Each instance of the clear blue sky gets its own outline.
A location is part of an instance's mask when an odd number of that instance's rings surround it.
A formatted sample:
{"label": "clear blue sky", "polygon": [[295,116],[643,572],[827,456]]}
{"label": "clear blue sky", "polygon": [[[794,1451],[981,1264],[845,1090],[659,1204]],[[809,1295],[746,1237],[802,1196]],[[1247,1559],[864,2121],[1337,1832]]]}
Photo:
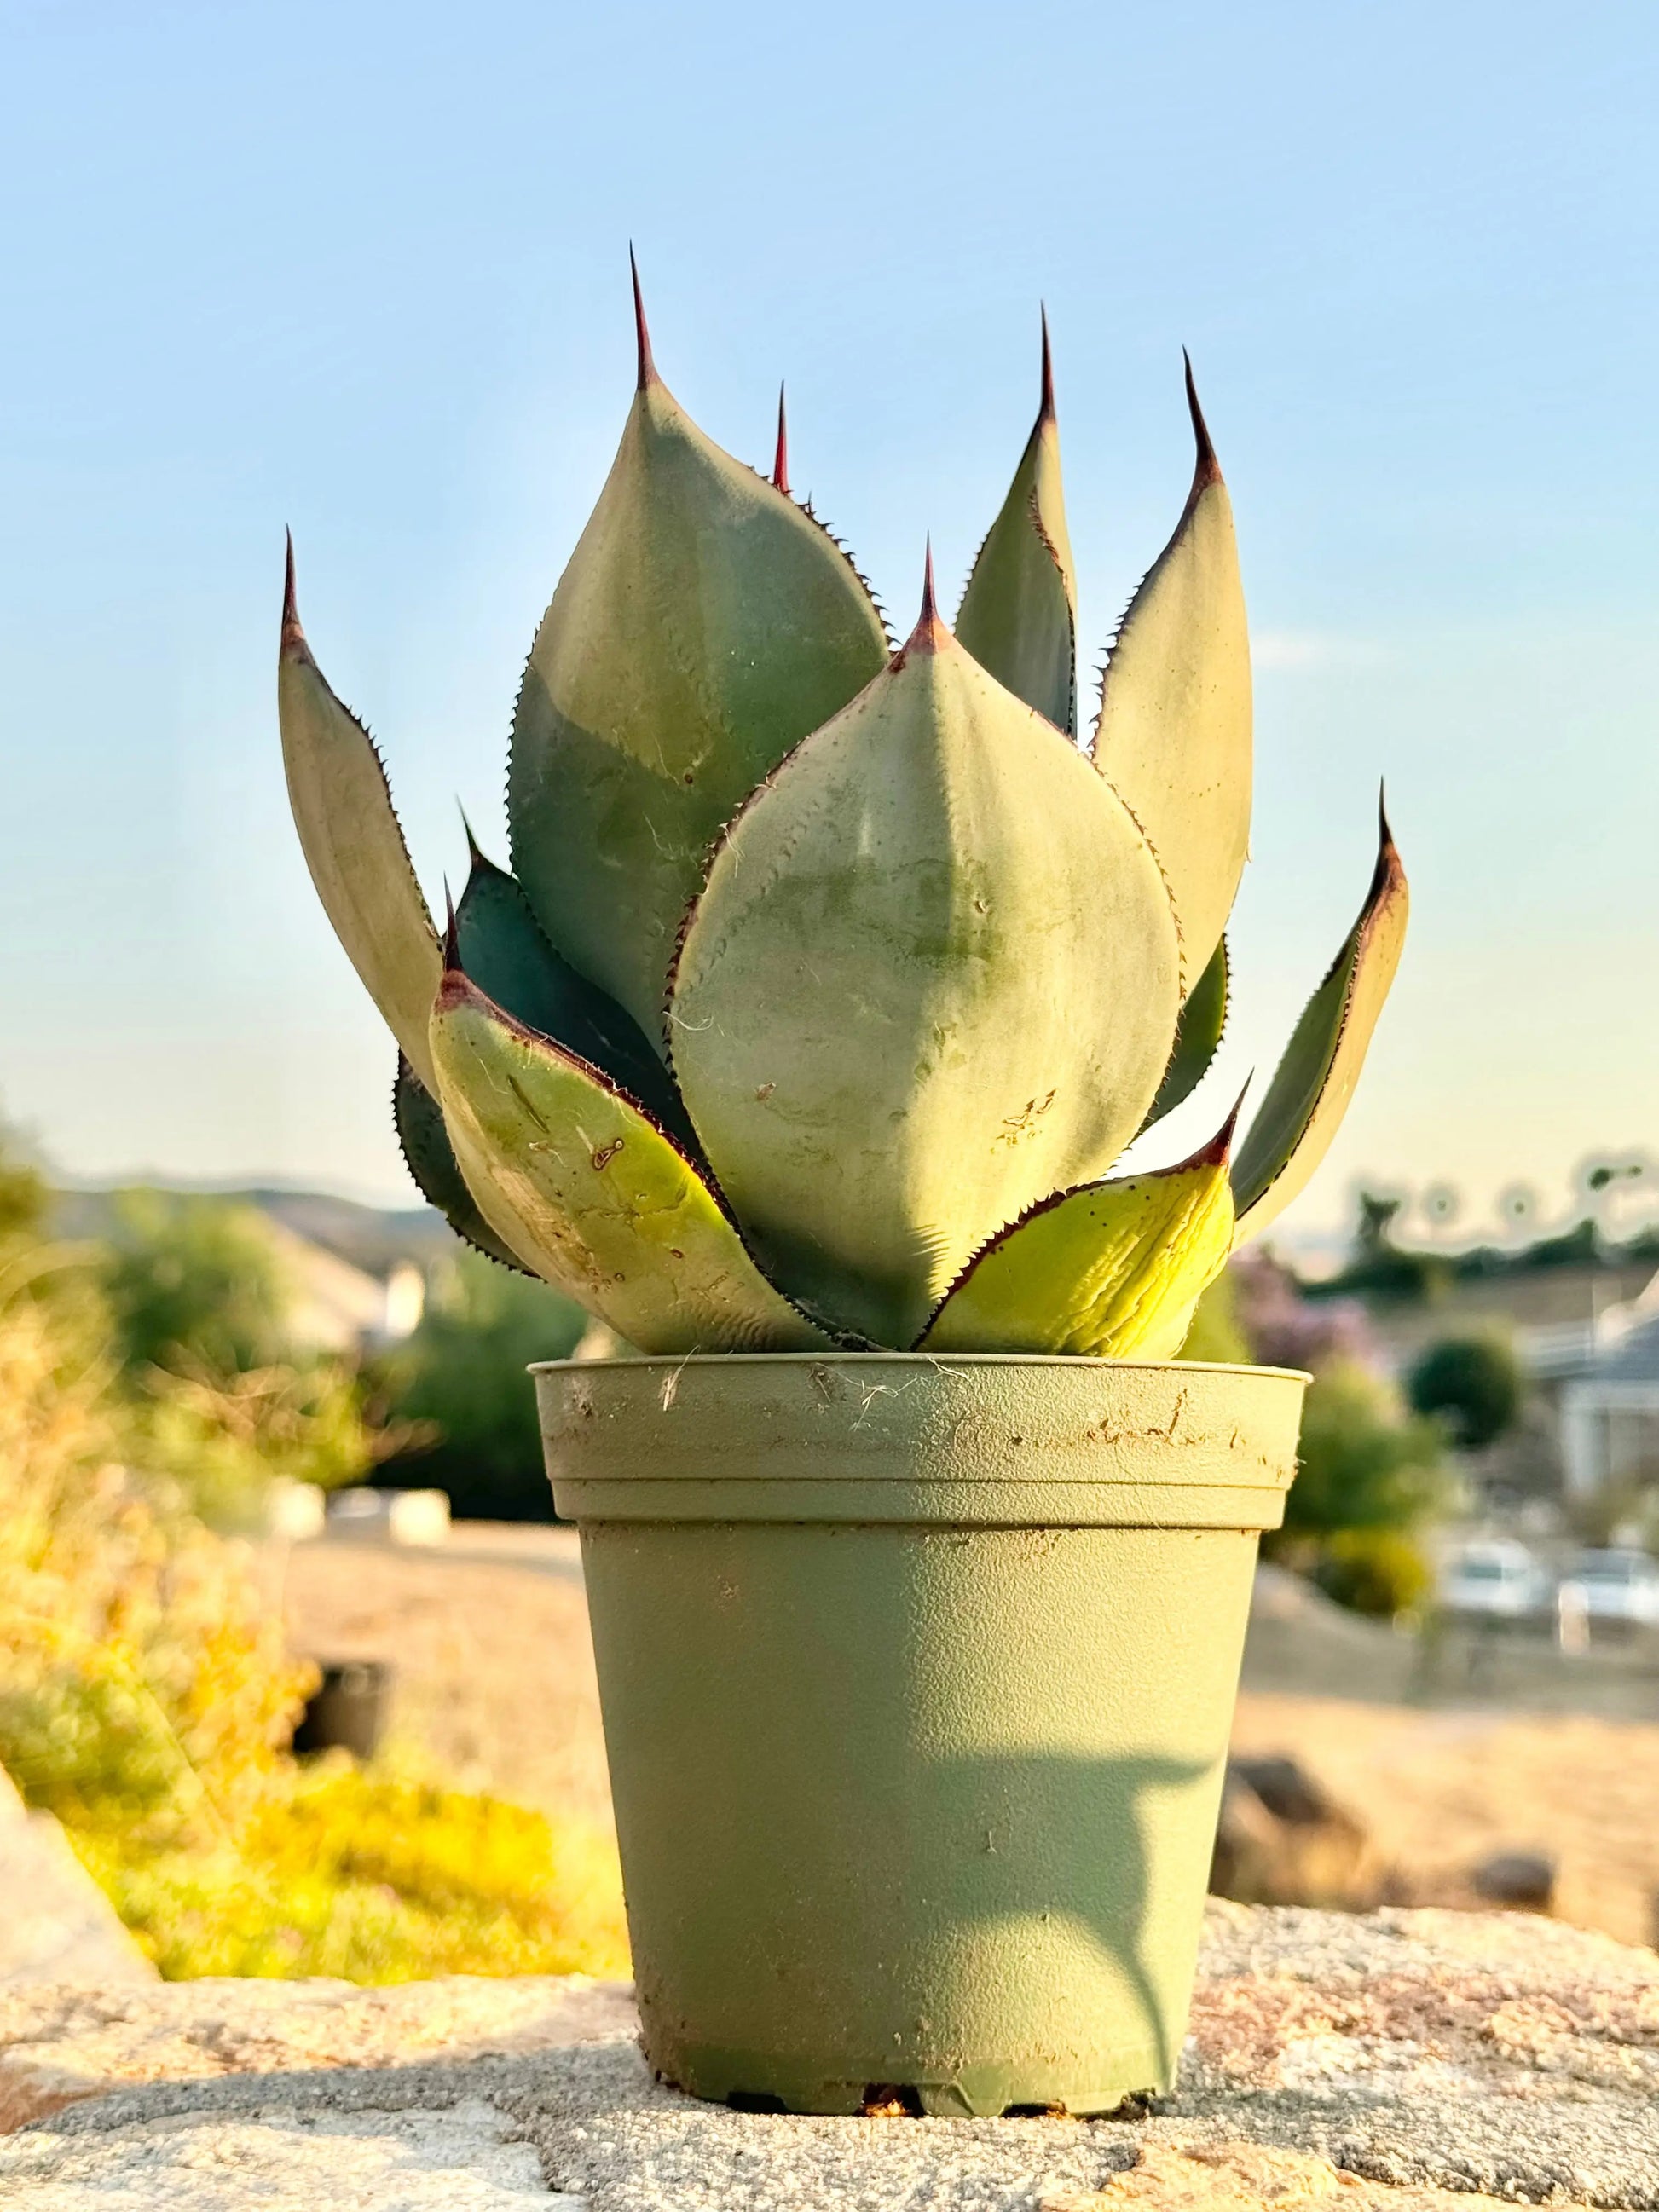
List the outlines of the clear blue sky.
{"label": "clear blue sky", "polygon": [[428,890],[463,862],[455,796],[497,848],[506,731],[524,650],[611,459],[632,380],[624,248],[636,240],[663,373],[712,435],[763,459],[779,375],[789,379],[795,475],[906,615],[930,528],[945,578],[960,579],[1020,448],[1035,400],[1037,300],[1051,315],[1085,641],[1099,644],[1179,510],[1189,465],[1177,349],[1189,345],[1238,514],[1259,666],[1257,833],[1235,942],[1243,981],[1226,1066],[1194,1115],[1276,1047],[1346,926],[1369,872],[1375,781],[1383,771],[1416,896],[1405,969],[1340,1150],[1299,1210],[1304,1224],[1340,1217],[1354,1177],[1460,1182],[1474,1212],[1516,1176],[1553,1191],[1589,1147],[1659,1145],[1659,716],[1652,663],[1659,588],[1658,15],[1650,5],[1422,4],[725,6],[78,4],[1,4],[0,740],[4,744],[5,1105],[71,1174],[283,1178],[407,1201],[385,1109],[392,1051],[317,909],[285,811],[272,700],[283,526],[295,526],[307,625],[325,669],[380,735]]}

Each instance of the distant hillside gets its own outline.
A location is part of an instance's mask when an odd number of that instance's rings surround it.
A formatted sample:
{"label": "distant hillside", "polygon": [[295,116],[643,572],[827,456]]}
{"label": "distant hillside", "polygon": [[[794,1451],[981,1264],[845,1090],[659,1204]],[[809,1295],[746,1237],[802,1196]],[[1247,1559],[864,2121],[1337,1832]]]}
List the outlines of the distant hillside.
{"label": "distant hillside", "polygon": [[[457,1249],[457,1240],[441,1216],[428,1206],[383,1210],[325,1194],[254,1187],[212,1192],[183,1192],[187,1195],[209,1195],[255,1206],[295,1233],[369,1273],[384,1277],[402,1260],[422,1267]],[[97,1238],[107,1233],[118,1188],[61,1191],[56,1200],[54,1225],[58,1234],[71,1238]]]}

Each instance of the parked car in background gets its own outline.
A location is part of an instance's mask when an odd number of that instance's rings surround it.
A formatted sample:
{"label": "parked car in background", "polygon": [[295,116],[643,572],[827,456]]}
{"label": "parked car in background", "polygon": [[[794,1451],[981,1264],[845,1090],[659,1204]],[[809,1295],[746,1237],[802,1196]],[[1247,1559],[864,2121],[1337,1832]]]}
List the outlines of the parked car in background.
{"label": "parked car in background", "polygon": [[1659,1563],[1644,1550],[1621,1547],[1583,1551],[1571,1561],[1559,1587],[1559,1601],[1563,1608],[1579,1611],[1589,1622],[1621,1623],[1641,1627],[1659,1627]]}
{"label": "parked car in background", "polygon": [[1497,1620],[1521,1620],[1541,1615],[1548,1610],[1553,1596],[1551,1577],[1534,1554],[1525,1545],[1512,1539],[1469,1540],[1449,1553],[1441,1565],[1439,1595],[1441,1603],[1449,1613]]}

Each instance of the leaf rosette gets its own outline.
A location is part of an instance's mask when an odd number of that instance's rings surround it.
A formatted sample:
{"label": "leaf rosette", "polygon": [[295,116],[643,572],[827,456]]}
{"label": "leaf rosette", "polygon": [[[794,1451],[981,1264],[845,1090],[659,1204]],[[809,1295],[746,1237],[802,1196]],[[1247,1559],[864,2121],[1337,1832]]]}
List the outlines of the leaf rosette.
{"label": "leaf rosette", "polygon": [[693,423],[656,373],[635,283],[638,383],[615,464],[535,636],[514,715],[507,785],[511,872],[478,851],[441,940],[416,879],[378,750],[322,678],[298,619],[290,554],[279,668],[280,723],[294,815],[319,897],[399,1048],[393,1118],[411,1176],[460,1235],[499,1260],[545,1277],[646,1353],[877,1347],[1158,1359],[1177,1352],[1197,1299],[1242,1237],[1258,1234],[1316,1171],[1346,1106],[1401,954],[1407,890],[1385,821],[1368,897],[1237,1146],[1233,1116],[1188,1160],[1113,1175],[1126,1146],[1186,1099],[1212,1066],[1225,1022],[1230,981],[1224,930],[1248,853],[1252,749],[1249,641],[1230,501],[1188,370],[1196,465],[1185,509],[1109,647],[1091,746],[1077,736],[1076,601],[1046,322],[1039,415],[950,628],[936,609],[930,557],[920,620],[896,651],[870,590],[839,543],[788,489],[782,416],[769,480],[726,454]]}

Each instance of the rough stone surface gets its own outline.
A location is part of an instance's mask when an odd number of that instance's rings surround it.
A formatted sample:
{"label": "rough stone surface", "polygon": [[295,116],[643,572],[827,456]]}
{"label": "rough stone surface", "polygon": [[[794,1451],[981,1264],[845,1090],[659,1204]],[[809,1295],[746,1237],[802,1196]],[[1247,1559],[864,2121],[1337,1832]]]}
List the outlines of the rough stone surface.
{"label": "rough stone surface", "polygon": [[123,2130],[114,2158],[109,2136],[52,2137],[38,2134],[14,2143],[15,2158],[0,2170],[0,2204],[26,2204],[33,2212],[319,2212],[319,2208],[382,2208],[387,2212],[585,2212],[581,2199],[547,2192],[533,2147],[512,2138],[512,2124],[501,2111],[468,2098],[440,2112],[331,2112],[283,2111],[221,2121],[196,2115],[158,2118]]}
{"label": "rough stone surface", "polygon": [[1472,2212],[1502,2203],[1574,2203],[1659,2212],[1659,1957],[1531,1917],[1394,1911],[1360,1917],[1212,1905],[1180,2090],[1147,2117],[1095,2122],[856,2120],[757,2116],[700,2106],[649,2081],[614,1985],[446,1983],[371,1992],[329,1984],[206,1984],[104,1997],[18,1993],[0,2075],[60,2103],[0,2142],[0,2201],[53,2212],[116,2212],[160,2203],[203,2212],[334,2202],[365,2212],[550,2205],[608,2212],[1034,2212],[1332,2203],[1347,2212]]}
{"label": "rough stone surface", "polygon": [[0,1989],[19,1982],[128,1983],[155,1982],[155,1970],[133,1942],[102,1893],[80,1864],[58,1822],[49,1814],[28,1811],[3,1769],[0,1771]]}
{"label": "rough stone surface", "polygon": [[390,2069],[439,2057],[457,2063],[492,2056],[520,2055],[601,2038],[631,2041],[637,2027],[629,1987],[574,1975],[497,1980],[463,1975],[386,1988],[362,1988],[343,1981],[213,1978],[137,1987],[38,1986],[0,1988],[0,2130],[15,2129],[70,2103],[130,2085],[333,2069]]}

